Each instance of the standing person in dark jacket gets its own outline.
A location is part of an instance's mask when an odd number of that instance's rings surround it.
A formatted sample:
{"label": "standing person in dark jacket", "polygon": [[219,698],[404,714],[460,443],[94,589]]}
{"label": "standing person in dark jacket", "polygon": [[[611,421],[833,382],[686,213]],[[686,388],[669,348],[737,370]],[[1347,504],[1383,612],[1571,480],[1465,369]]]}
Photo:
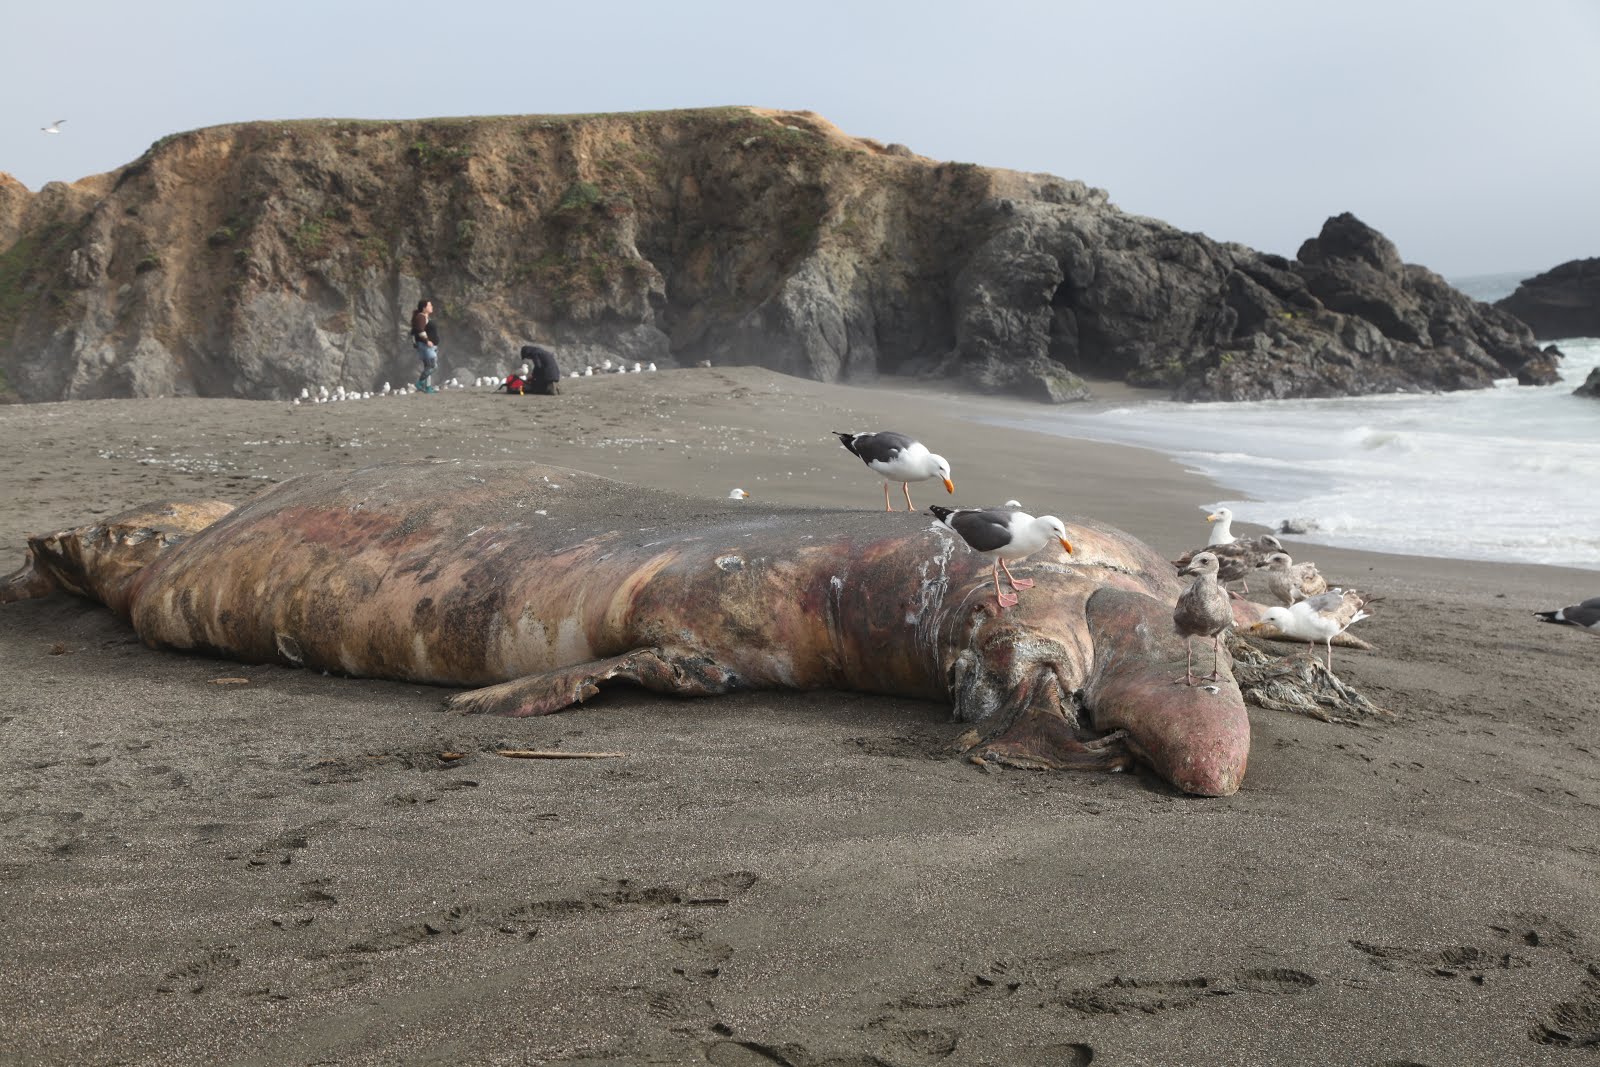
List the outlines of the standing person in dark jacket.
{"label": "standing person in dark jacket", "polygon": [[411,335],[420,363],[420,373],[416,384],[419,391],[430,393],[437,392],[429,381],[438,361],[437,338],[437,328],[432,320],[433,306],[430,300],[420,300],[411,320]]}

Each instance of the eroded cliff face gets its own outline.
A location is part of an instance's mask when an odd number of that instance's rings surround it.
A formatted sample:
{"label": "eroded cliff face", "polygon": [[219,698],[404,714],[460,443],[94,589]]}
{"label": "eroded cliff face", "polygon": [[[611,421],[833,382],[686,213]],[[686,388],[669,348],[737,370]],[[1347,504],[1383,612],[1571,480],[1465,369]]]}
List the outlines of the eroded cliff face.
{"label": "eroded cliff face", "polygon": [[284,398],[318,385],[369,388],[415,375],[405,328],[417,300],[429,296],[439,311],[444,376],[500,373],[530,340],[552,344],[568,367],[609,357],[626,361],[748,363],[824,380],[864,380],[883,373],[951,375],[979,389],[1064,401],[1087,393],[1078,373],[1129,380],[1200,400],[1482,386],[1538,355],[1526,328],[1446,287],[1428,272],[1369,254],[1388,242],[1351,219],[1310,262],[1285,261],[1117,211],[1101,192],[1065,179],[928,160],[903,148],[847,136],[813,113],[728,108],[639,114],[377,122],[331,120],[231,125],[171,136],[121,171],[31,193],[0,175],[0,366],[9,398],[26,400],[179,394]]}

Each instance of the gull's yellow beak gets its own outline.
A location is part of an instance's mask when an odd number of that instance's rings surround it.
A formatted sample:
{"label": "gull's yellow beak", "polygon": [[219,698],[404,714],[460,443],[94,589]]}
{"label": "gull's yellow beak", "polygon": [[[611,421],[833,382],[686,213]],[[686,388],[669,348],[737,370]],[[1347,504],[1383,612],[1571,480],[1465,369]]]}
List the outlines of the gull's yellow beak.
{"label": "gull's yellow beak", "polygon": [[1207,521],[1212,522],[1219,521],[1220,517],[1217,513],[1212,513],[1207,516]]}
{"label": "gull's yellow beak", "polygon": [[1058,538],[1064,550],[1070,555],[1073,551],[1072,546],[1068,540],[1064,538]]}
{"label": "gull's yellow beak", "polygon": [[953,494],[954,490],[953,482],[946,477],[943,481],[948,493]]}

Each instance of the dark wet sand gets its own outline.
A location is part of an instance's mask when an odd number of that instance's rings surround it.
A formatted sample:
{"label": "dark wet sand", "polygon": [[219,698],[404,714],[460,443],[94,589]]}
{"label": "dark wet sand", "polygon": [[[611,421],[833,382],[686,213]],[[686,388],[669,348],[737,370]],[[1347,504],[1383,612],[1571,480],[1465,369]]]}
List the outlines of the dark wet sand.
{"label": "dark wet sand", "polygon": [[[1600,1036],[1600,640],[1529,616],[1600,592],[1599,573],[1298,548],[1334,578],[1387,596],[1359,631],[1378,651],[1335,651],[1337,672],[1398,717],[1353,727],[1252,709],[1252,766],[1237,796],[1206,800],[1178,795],[1150,776],[984,772],[945,751],[959,729],[940,706],[848,693],[744,694],[692,702],[614,690],[577,710],[536,720],[461,718],[440,710],[447,691],[151,651],[101,607],[64,595],[0,607],[0,845],[0,1063],[1045,1065],[1050,1064],[1573,1064],[1593,1061]],[[19,566],[23,537],[168,496],[238,500],[292,473],[425,457],[547,461],[706,498],[748,488],[751,506],[881,506],[881,489],[827,431],[895,427],[920,436],[952,459],[959,505],[1003,502],[1111,521],[1173,555],[1205,539],[1198,506],[1226,494],[1155,454],[965,423],[977,406],[931,393],[825,386],[751,370],[711,369],[570,381],[563,397],[507,399],[475,391],[310,407],[236,401],[102,401],[1,408],[0,567]],[[518,761],[493,755],[500,747],[620,751],[621,761]],[[912,488],[919,506],[950,499],[926,484]]]}

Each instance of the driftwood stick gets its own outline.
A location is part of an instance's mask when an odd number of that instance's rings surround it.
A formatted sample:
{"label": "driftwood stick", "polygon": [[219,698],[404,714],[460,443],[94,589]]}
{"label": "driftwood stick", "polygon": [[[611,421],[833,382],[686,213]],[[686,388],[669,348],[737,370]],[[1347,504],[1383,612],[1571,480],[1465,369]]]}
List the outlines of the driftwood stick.
{"label": "driftwood stick", "polygon": [[625,758],[627,753],[617,752],[597,752],[554,750],[533,750],[503,749],[495,750],[496,754],[505,757],[523,759],[604,759]]}

